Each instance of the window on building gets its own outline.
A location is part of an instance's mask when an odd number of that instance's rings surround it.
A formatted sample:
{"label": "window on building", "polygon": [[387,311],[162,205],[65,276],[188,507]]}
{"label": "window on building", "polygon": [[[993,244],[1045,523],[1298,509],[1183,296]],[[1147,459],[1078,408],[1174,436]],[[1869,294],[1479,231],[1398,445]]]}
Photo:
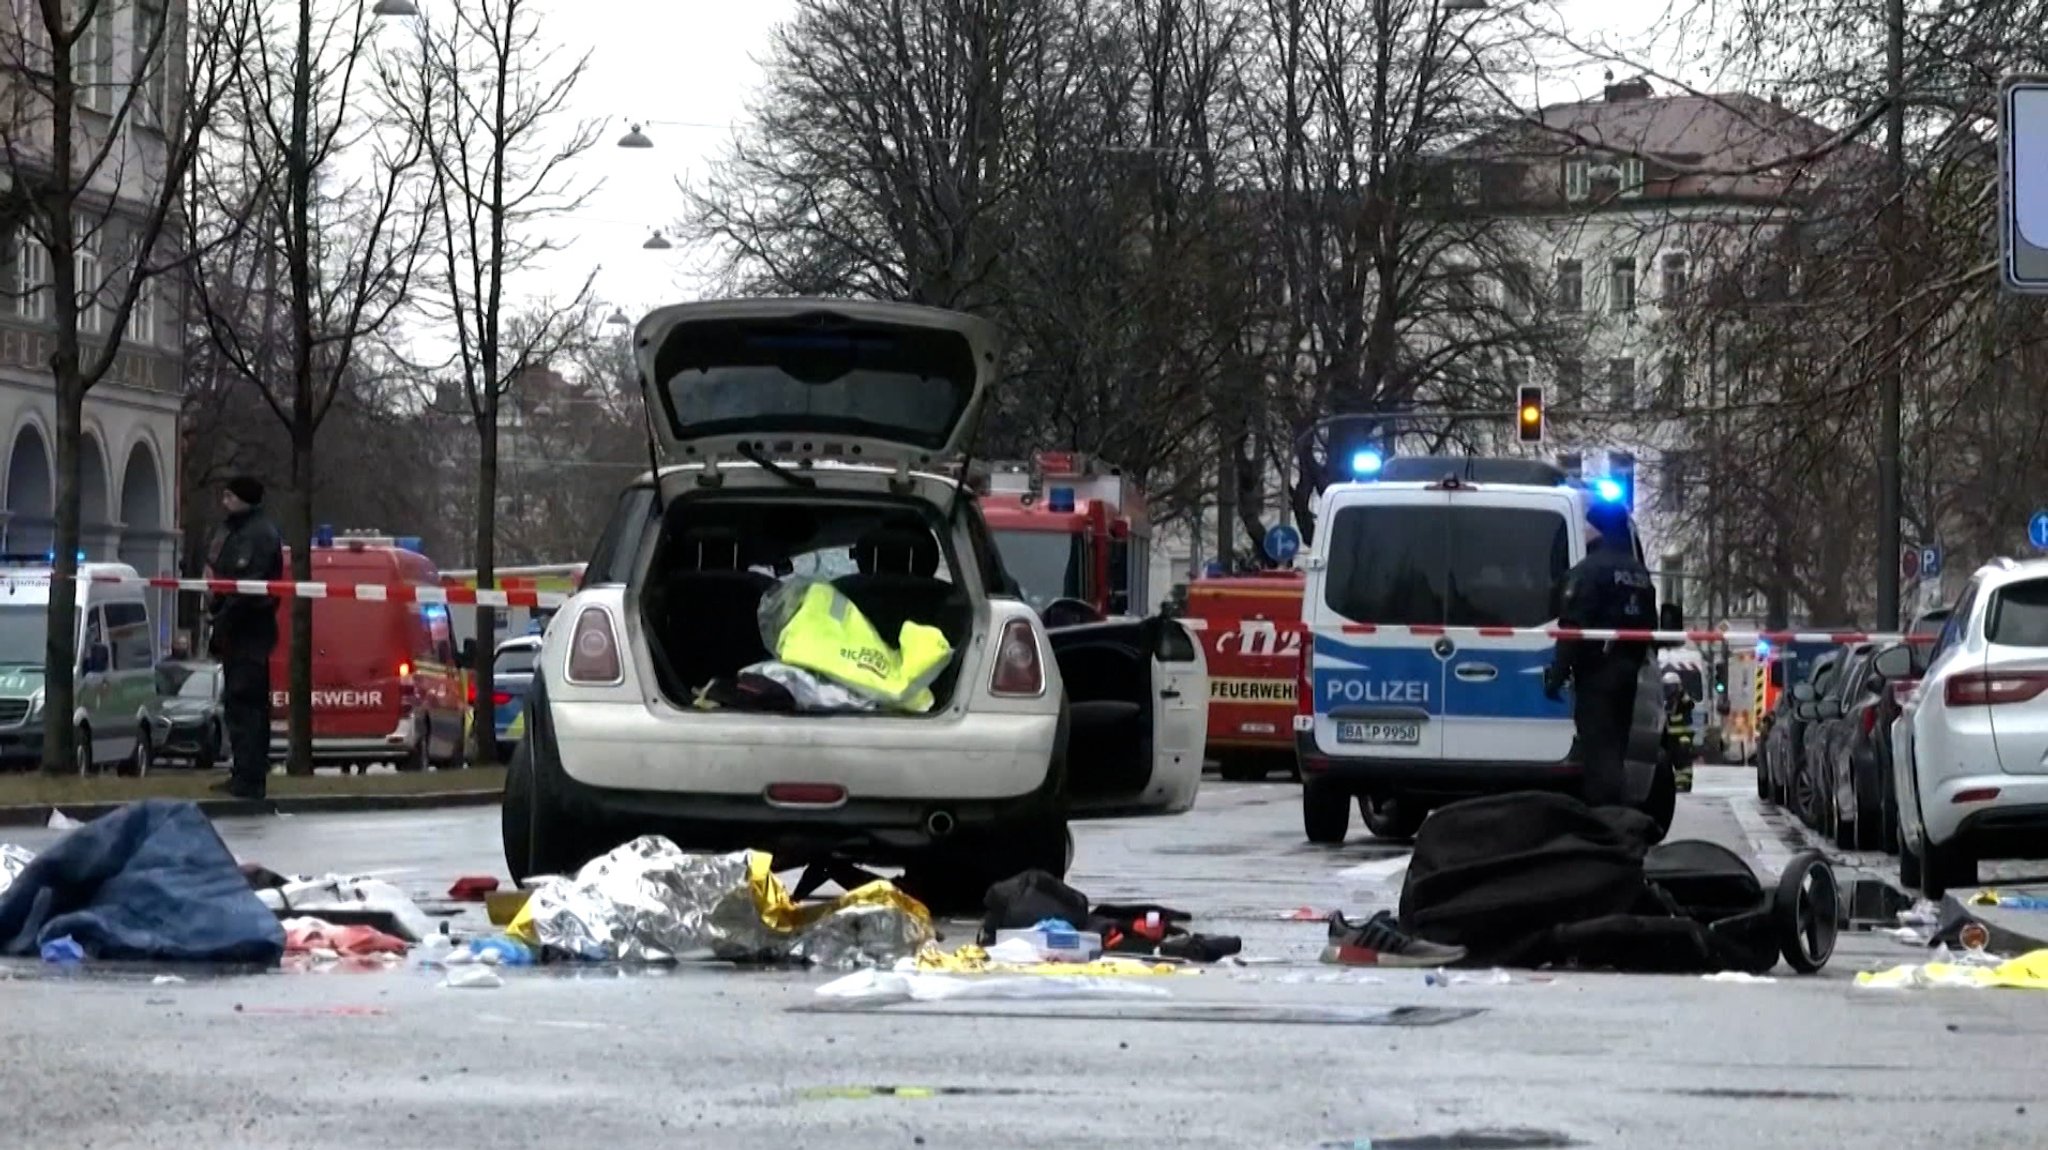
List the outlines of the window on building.
{"label": "window on building", "polygon": [[1583,361],[1576,357],[1568,357],[1560,360],[1557,365],[1556,376],[1556,384],[1559,397],[1569,402],[1584,395],[1584,374]]}
{"label": "window on building", "polygon": [[1591,189],[1590,162],[1586,157],[1573,157],[1565,160],[1563,164],[1563,181],[1566,199],[1570,201],[1582,201],[1589,198]]}
{"label": "window on building", "polygon": [[1556,306],[1561,313],[1578,314],[1583,308],[1583,263],[1576,259],[1563,259],[1558,261],[1556,268]]}
{"label": "window on building", "polygon": [[1687,256],[1682,251],[1663,254],[1661,261],[1660,282],[1663,303],[1668,307],[1677,306],[1687,293],[1689,286],[1689,268]]}
{"label": "window on building", "polygon": [[1619,160],[1618,167],[1620,175],[1619,194],[1624,197],[1636,197],[1642,194],[1645,181],[1645,171],[1643,162],[1640,158],[1629,157]]}
{"label": "window on building", "polygon": [[12,265],[10,281],[6,285],[14,311],[24,319],[40,321],[48,318],[48,287],[51,278],[47,249],[24,227],[14,231],[9,244]]}
{"label": "window on building", "polygon": [[81,240],[75,253],[74,263],[78,296],[78,329],[81,333],[97,335],[104,331],[106,313],[101,301],[102,289],[102,273],[96,245],[90,240]]}
{"label": "window on building", "polygon": [[141,122],[151,126],[163,126],[169,113],[170,60],[175,45],[165,31],[166,16],[163,7],[145,3],[137,7],[134,74],[140,78],[140,89],[136,106]]}
{"label": "window on building", "polygon": [[1632,411],[1636,405],[1635,359],[1627,357],[1617,357],[1609,360],[1607,366],[1608,399],[1611,407],[1617,411]]}
{"label": "window on building", "polygon": [[1509,263],[1500,273],[1501,299],[1504,312],[1512,319],[1523,319],[1530,315],[1534,308],[1531,296],[1531,278],[1527,264]]}
{"label": "window on building", "polygon": [[1690,480],[1688,459],[1681,453],[1673,452],[1665,455],[1661,464],[1658,497],[1660,508],[1671,513],[1684,510],[1687,504],[1687,490]]}
{"label": "window on building", "polygon": [[1680,352],[1671,352],[1664,357],[1662,377],[1658,391],[1658,405],[1671,410],[1677,410],[1685,404],[1687,392],[1686,383],[1686,357]]}
{"label": "window on building", "polygon": [[126,339],[140,347],[154,347],[158,338],[158,281],[154,278],[146,278],[138,285],[126,332]]}
{"label": "window on building", "polygon": [[1616,314],[1625,314],[1634,312],[1637,306],[1636,289],[1636,263],[1634,257],[1617,257],[1611,261],[1610,270],[1609,297],[1610,310]]}
{"label": "window on building", "polygon": [[115,0],[98,0],[92,16],[72,50],[72,74],[78,88],[78,100],[84,107],[110,114],[116,105],[114,69],[115,51],[114,21],[116,5]]}
{"label": "window on building", "polygon": [[1454,168],[1452,174],[1453,194],[1457,203],[1467,205],[1477,204],[1481,201],[1482,181],[1482,172],[1475,164],[1460,164]]}

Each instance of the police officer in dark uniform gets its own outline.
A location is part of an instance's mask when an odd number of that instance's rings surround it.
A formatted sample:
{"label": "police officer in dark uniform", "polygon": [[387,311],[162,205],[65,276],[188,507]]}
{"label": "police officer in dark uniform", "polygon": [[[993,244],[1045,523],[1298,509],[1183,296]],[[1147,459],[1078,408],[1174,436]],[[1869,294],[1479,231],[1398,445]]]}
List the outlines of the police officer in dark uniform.
{"label": "police officer in dark uniform", "polygon": [[[271,655],[279,639],[276,598],[266,596],[227,594],[214,597],[210,606],[210,649],[222,665],[222,712],[232,756],[231,778],[212,789],[241,799],[265,798],[270,761]],[[221,500],[225,514],[223,531],[208,567],[212,578],[241,581],[277,581],[283,576],[283,544],[280,532],[263,512],[264,485],[252,477],[238,477],[228,480]]]}
{"label": "police officer in dark uniform", "polygon": [[[1650,643],[1639,641],[1559,639],[1544,678],[1545,695],[1557,701],[1568,681],[1574,688],[1574,719],[1583,772],[1583,799],[1591,806],[1627,805],[1626,751],[1630,734],[1639,672],[1650,651]],[[1596,536],[1590,542],[1587,557],[1569,571],[1565,577],[1560,627],[1595,630],[1654,630],[1657,621],[1654,583],[1648,570],[1635,556],[1626,508],[1596,499],[1587,510],[1587,525]]]}

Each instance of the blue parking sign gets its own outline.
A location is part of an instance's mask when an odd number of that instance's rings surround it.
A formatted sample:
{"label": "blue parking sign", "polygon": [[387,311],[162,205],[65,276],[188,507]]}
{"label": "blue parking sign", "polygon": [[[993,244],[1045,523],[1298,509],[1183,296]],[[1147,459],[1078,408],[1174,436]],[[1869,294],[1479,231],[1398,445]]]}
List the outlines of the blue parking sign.
{"label": "blue parking sign", "polygon": [[2030,543],[2035,549],[2048,551],[2048,509],[2038,509],[2032,516],[2028,525],[2028,535]]}
{"label": "blue parking sign", "polygon": [[1943,548],[1937,544],[1921,548],[1921,578],[1932,578],[1940,575],[1943,564]]}

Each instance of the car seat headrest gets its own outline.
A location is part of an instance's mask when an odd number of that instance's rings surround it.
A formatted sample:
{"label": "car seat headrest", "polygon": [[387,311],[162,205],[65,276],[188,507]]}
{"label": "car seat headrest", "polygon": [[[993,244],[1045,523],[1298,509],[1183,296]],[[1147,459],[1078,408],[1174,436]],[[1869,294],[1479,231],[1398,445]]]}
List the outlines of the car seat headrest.
{"label": "car seat headrest", "polygon": [[936,574],[940,560],[940,550],[936,539],[929,530],[919,527],[898,526],[875,530],[862,537],[853,547],[853,559],[862,574],[895,574],[931,578]]}
{"label": "car seat headrest", "polygon": [[706,527],[686,531],[681,540],[681,551],[679,557],[683,566],[700,571],[728,571],[741,569],[742,543],[738,530],[728,528]]}

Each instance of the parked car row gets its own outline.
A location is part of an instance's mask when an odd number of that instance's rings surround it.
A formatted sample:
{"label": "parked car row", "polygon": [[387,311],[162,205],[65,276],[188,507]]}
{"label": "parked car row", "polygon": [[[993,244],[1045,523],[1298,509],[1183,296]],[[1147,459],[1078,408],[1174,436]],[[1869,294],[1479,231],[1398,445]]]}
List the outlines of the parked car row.
{"label": "parked car row", "polygon": [[1898,855],[1901,881],[1931,897],[1976,884],[1982,860],[2048,858],[2048,562],[1999,559],[1977,571],[1955,606],[1916,619],[1905,641],[1848,645],[1816,657],[1773,712],[1757,764],[1759,795],[1788,809],[1846,850],[1881,850]]}

